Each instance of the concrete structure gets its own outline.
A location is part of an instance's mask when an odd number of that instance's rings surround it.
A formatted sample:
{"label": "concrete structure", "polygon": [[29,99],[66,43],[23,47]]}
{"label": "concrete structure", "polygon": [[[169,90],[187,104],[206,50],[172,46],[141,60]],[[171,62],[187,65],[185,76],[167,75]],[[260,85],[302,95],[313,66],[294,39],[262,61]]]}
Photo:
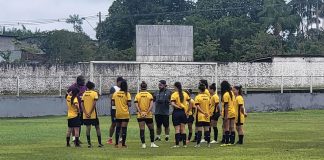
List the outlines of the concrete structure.
{"label": "concrete structure", "polygon": [[[15,41],[16,41],[16,37],[14,36],[10,36],[0,35],[0,51],[3,52],[9,52],[10,54],[9,61],[12,62],[16,60],[20,60],[21,58],[22,51],[16,46]],[[0,62],[5,60],[3,58],[2,59],[1,57]]]}
{"label": "concrete structure", "polygon": [[143,62],[159,62],[157,61],[170,62],[193,61],[193,26],[165,25],[136,25],[136,61]]}
{"label": "concrete structure", "polygon": [[[286,93],[282,94],[274,93],[262,93],[260,94],[249,94],[245,96],[245,106],[248,112],[260,112],[283,111],[289,111],[299,109],[324,109],[324,103],[320,103],[324,101],[324,93],[317,94],[301,93]],[[21,98],[13,97],[0,97],[0,117],[32,117],[36,116],[59,115],[66,115],[66,106],[64,98],[54,97],[19,97]],[[97,104],[98,112],[99,115],[109,115],[110,101],[107,96],[101,96]],[[132,114],[136,113],[135,112],[135,107],[133,103],[130,109]]]}

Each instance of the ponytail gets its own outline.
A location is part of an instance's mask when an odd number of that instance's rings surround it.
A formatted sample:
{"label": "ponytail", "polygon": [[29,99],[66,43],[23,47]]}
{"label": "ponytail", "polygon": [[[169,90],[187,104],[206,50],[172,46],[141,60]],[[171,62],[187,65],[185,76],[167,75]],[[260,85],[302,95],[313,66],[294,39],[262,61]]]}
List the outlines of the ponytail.
{"label": "ponytail", "polygon": [[147,83],[144,81],[142,81],[142,83],[140,85],[141,90],[146,90],[147,88]]}
{"label": "ponytail", "polygon": [[184,101],[184,96],[182,90],[182,86],[180,82],[175,82],[174,86],[178,89],[178,92],[181,103]]}
{"label": "ponytail", "polygon": [[75,98],[76,98],[79,93],[79,89],[77,88],[76,88],[72,90],[71,104],[71,105],[75,104],[73,103]]}
{"label": "ponytail", "polygon": [[241,95],[243,94],[242,90],[242,86],[240,85],[236,86],[233,87],[237,90],[238,90],[238,94]]}

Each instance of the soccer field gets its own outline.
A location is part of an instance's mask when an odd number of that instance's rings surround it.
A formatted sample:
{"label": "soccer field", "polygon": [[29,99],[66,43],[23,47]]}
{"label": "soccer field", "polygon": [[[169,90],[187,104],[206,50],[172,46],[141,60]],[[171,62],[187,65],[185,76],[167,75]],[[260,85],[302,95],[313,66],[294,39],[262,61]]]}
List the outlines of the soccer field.
{"label": "soccer field", "polygon": [[[171,142],[158,142],[161,148],[153,149],[149,148],[145,149],[140,149],[140,143],[138,125],[134,115],[129,125],[127,141],[128,149],[116,149],[111,145],[105,144],[104,148],[95,148],[88,149],[85,144],[80,148],[69,148],[65,147],[66,117],[52,117],[28,118],[10,118],[0,119],[0,159],[81,159],[166,159],[170,160],[175,159],[324,159],[324,110],[308,110],[306,111],[280,112],[270,113],[250,113],[245,126],[246,133],[245,144],[241,146],[220,147],[219,144],[214,144],[210,149],[204,146],[196,149],[192,143],[186,148],[171,149],[174,137],[171,133]],[[110,117],[105,116],[100,118],[103,141],[105,141],[108,135],[108,124],[110,124]],[[92,142],[95,147],[97,144],[95,130],[92,128]],[[81,141],[86,142],[85,133],[85,129],[83,128],[81,137]],[[146,140],[148,145],[149,139],[148,130],[146,130]],[[172,134],[175,129],[171,128]]]}

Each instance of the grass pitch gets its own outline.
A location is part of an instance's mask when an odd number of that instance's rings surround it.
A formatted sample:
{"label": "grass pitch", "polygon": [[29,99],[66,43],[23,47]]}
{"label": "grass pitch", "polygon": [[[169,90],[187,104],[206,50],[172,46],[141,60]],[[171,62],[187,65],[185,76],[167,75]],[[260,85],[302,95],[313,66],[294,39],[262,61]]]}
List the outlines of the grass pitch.
{"label": "grass pitch", "polygon": [[[173,129],[171,127],[171,138],[170,142],[156,142],[161,147],[157,149],[146,148],[148,149],[140,149],[139,129],[134,115],[129,124],[127,140],[128,149],[116,149],[111,145],[105,144],[104,148],[96,148],[97,142],[94,127],[91,133],[92,141],[94,148],[88,149],[85,144],[80,148],[69,148],[65,147],[65,134],[67,127],[66,117],[13,118],[0,119],[0,159],[30,159],[34,160],[39,159],[45,160],[56,159],[154,159],[182,160],[187,159],[250,159],[324,159],[324,110],[308,110],[306,111],[280,112],[270,113],[250,113],[246,123],[244,127],[246,132],[245,140],[245,144],[241,146],[220,147],[219,144],[215,144],[209,149],[203,144],[201,148],[193,148],[194,144],[190,143],[188,148],[171,149],[174,140]],[[100,125],[102,132],[103,142],[105,142],[108,135],[108,129],[110,122],[110,117],[105,116],[100,118]],[[81,141],[86,142],[85,133],[85,126],[82,129]],[[148,131],[146,128],[146,138],[147,144],[149,147],[149,138]],[[219,121],[219,129],[222,126]]]}

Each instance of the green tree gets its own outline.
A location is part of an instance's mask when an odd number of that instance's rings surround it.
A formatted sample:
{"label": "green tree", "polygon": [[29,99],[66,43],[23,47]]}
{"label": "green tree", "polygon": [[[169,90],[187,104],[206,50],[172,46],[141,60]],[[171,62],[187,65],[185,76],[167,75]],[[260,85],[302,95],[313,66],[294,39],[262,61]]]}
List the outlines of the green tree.
{"label": "green tree", "polygon": [[66,23],[73,24],[74,33],[75,32],[81,32],[83,31],[82,27],[83,21],[83,19],[78,16],[80,15],[74,14],[73,15],[69,15],[69,17],[70,18],[66,19]]}

